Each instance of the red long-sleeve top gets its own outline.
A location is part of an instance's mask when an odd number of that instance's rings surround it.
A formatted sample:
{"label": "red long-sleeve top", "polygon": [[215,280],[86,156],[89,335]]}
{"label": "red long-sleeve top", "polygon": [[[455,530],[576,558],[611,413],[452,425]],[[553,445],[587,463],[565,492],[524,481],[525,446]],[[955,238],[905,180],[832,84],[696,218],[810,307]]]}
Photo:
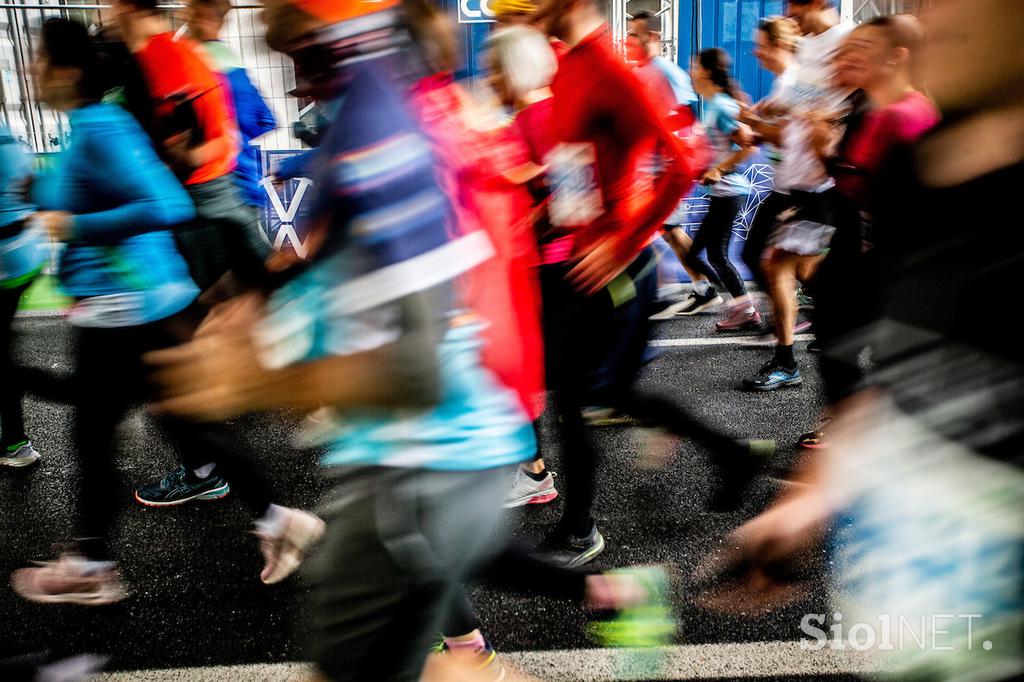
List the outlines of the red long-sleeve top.
{"label": "red long-sleeve top", "polygon": [[[585,38],[564,56],[551,88],[554,93],[552,123],[557,144],[548,157],[552,224],[574,233],[573,256],[583,256],[597,243],[609,237],[616,240],[621,259],[629,261],[641,251],[695,180],[691,156],[684,143],[670,132],[665,122],[665,112],[657,110],[641,83],[612,48],[607,27],[602,27]],[[652,184],[643,180],[637,165],[657,147],[665,163]]]}

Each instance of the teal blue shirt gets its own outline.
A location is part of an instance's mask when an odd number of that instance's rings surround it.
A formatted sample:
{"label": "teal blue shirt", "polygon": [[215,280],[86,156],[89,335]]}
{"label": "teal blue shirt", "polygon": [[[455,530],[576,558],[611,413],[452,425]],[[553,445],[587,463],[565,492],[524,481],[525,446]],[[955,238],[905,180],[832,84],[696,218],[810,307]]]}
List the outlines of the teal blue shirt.
{"label": "teal blue shirt", "polygon": [[187,192],[156,154],[149,137],[130,114],[114,104],[91,104],[70,113],[71,139],[41,191],[40,203],[45,207],[74,213],[72,234],[60,258],[59,277],[64,292],[78,300],[68,319],[82,326],[120,327],[143,324],[170,316],[188,306],[199,293],[177,248],[170,229],[193,218],[196,213]]}

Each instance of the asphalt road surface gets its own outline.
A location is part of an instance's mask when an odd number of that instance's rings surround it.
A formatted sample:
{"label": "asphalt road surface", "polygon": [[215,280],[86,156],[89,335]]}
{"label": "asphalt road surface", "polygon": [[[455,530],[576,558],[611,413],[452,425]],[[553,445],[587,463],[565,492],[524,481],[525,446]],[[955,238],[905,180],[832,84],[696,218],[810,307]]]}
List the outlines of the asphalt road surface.
{"label": "asphalt road surface", "polygon": [[[140,409],[123,424],[120,463],[122,511],[112,540],[132,596],[120,605],[101,608],[35,605],[21,600],[8,589],[0,590],[5,635],[0,640],[0,657],[45,649],[57,654],[100,653],[110,657],[108,670],[128,671],[303,662],[304,590],[298,579],[268,588],[258,580],[261,561],[247,510],[234,498],[171,509],[146,509],[133,502],[132,489],[161,475],[177,462],[173,451]],[[827,611],[821,556],[808,559],[814,587],[804,602],[768,616],[726,618],[695,606],[687,577],[697,562],[718,546],[725,533],[766,506],[781,484],[771,476],[759,480],[740,511],[724,515],[708,511],[708,452],[690,441],[680,442],[674,461],[656,473],[638,467],[645,436],[638,428],[612,427],[595,431],[603,460],[595,514],[609,546],[593,565],[607,567],[657,562],[674,564],[680,570],[673,597],[680,616],[676,653],[679,668],[659,679],[729,679],[742,675],[721,663],[748,666],[742,676],[783,679],[785,672],[837,679],[852,671],[846,663],[818,659],[805,671],[810,655],[796,647],[802,614]],[[645,370],[642,385],[670,394],[696,414],[735,435],[777,439],[780,447],[771,467],[781,474],[795,462],[797,436],[815,425],[823,398],[814,358],[797,345],[806,376],[803,387],[758,395],[737,390],[741,377],[756,370],[771,351],[715,338],[710,316],[662,323],[656,328],[663,352]],[[55,544],[68,539],[79,476],[71,439],[71,409],[28,399],[28,427],[43,460],[28,470],[0,470],[0,529],[4,545],[0,569],[5,576],[30,560],[54,557]],[[515,652],[533,669],[547,669],[552,679],[598,679],[602,652],[570,652],[595,646],[585,636],[585,613],[576,605],[539,597],[517,597],[485,586],[472,591],[487,635],[500,652]],[[315,452],[297,451],[289,442],[296,418],[277,416],[237,420],[238,433],[254,447],[283,504],[315,509],[325,494]],[[61,320],[19,320],[19,362],[63,370],[72,367],[71,334]],[[537,541],[558,516],[562,500],[513,512],[508,521],[517,537]],[[209,668],[206,679],[287,679],[288,665],[273,668]],[[545,437],[549,468],[560,471],[557,446]],[[573,665],[589,666],[590,671],[570,672]],[[145,679],[138,673],[110,679]]]}

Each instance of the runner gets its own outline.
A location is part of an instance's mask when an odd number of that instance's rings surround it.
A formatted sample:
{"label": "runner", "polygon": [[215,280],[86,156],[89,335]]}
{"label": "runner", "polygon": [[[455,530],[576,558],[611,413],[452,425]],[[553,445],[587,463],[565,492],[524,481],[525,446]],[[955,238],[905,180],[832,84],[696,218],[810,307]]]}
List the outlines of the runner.
{"label": "runner", "polygon": [[192,343],[152,359],[164,368],[167,410],[217,419],[272,406],[314,410],[325,404],[336,410],[333,435],[323,462],[334,487],[327,506],[328,527],[323,548],[310,567],[313,608],[312,656],[319,674],[330,680],[418,680],[431,642],[455,592],[474,566],[504,542],[498,523],[511,467],[532,457],[535,437],[514,393],[500,386],[480,364],[479,322],[475,316],[460,312],[452,301],[452,280],[485,260],[492,248],[483,231],[447,236],[449,206],[437,182],[430,146],[408,113],[409,37],[395,2],[297,0],[268,2],[264,14],[268,44],[293,58],[299,75],[319,101],[338,100],[337,113],[313,159],[315,252],[308,266],[272,295],[265,309],[250,309],[247,324],[217,325]]}
{"label": "runner", "polygon": [[[559,278],[560,246],[567,244],[567,236],[552,230],[548,217],[546,204],[548,192],[546,177],[539,169],[543,167],[545,157],[554,145],[551,115],[553,102],[550,84],[557,69],[557,59],[546,36],[535,29],[523,25],[494,32],[488,41],[488,56],[491,73],[491,84],[502,105],[514,111],[514,121],[511,132],[525,143],[529,160],[536,168],[536,174],[526,182],[535,205],[533,230],[538,259],[534,278],[539,274],[542,301],[544,294],[543,286],[553,277]],[[533,462],[522,464],[513,479],[506,506],[511,507],[550,502],[558,496],[552,475],[547,469],[542,454],[540,431],[540,413],[534,420],[538,446]],[[542,308],[543,355],[547,361],[547,349],[562,331],[554,321],[546,318],[546,308]],[[551,367],[545,367],[546,376],[552,373]],[[551,273],[551,263],[557,272]]]}
{"label": "runner", "polygon": [[[836,156],[829,165],[837,184],[837,230],[830,243],[829,250],[812,282],[816,303],[815,330],[822,349],[820,367],[829,403],[835,405],[852,393],[863,378],[867,355],[871,352],[865,336],[870,323],[878,317],[881,300],[881,279],[877,254],[871,246],[871,210],[869,192],[884,161],[897,149],[908,146],[939,121],[934,105],[916,88],[918,62],[924,38],[919,22],[909,15],[879,17],[854,29],[847,38],[841,76],[865,94],[869,108],[854,125],[848,124]],[[820,448],[828,444],[821,428],[800,438],[804,447]]]}
{"label": "runner", "polygon": [[[49,209],[34,215],[52,239],[67,242],[59,272],[62,289],[75,300],[67,319],[76,327],[75,442],[82,481],[78,500],[81,535],[75,549],[40,567],[19,570],[11,577],[15,590],[24,598],[44,603],[107,604],[124,598],[125,592],[106,542],[118,508],[115,431],[128,409],[149,393],[141,356],[146,352],[175,344],[191,335],[197,291],[169,230],[195,214],[187,193],[156,155],[147,136],[132,116],[116,105],[97,102],[103,92],[99,61],[84,26],[68,20],[51,18],[44,23],[40,50],[31,68],[43,102],[69,116],[73,133],[53,177],[45,179],[40,204]],[[261,578],[267,583],[278,582],[295,570],[304,550],[322,531],[322,522],[310,514],[273,505],[259,479],[249,476],[250,455],[219,426],[165,417],[160,424],[178,447],[216,453],[227,475],[243,481],[242,496],[260,519],[258,527],[266,563]]]}
{"label": "runner", "polygon": [[[1024,451],[1024,368],[1016,335],[995,333],[979,320],[1000,319],[1007,300],[977,293],[1015,291],[1024,260],[1024,234],[1006,221],[1017,211],[1019,187],[1024,179],[1024,147],[1008,142],[1024,138],[1024,64],[1013,48],[1024,42],[1024,27],[1015,0],[942,0],[921,16],[927,36],[922,57],[924,81],[944,119],[908,150],[898,151],[882,164],[869,191],[874,220],[872,245],[882,254],[883,313],[873,335],[876,367],[866,379],[866,388],[842,401],[830,430],[832,447],[810,460],[807,481],[759,517],[739,528],[724,546],[737,548],[729,563],[740,569],[731,590],[711,590],[701,605],[755,612],[784,590],[799,600],[799,591],[777,589],[777,578],[797,563],[808,544],[825,539],[829,548],[830,602],[843,617],[843,625],[866,623],[868,633],[857,640],[877,643],[867,656],[884,655],[886,673],[904,679],[1020,679],[1024,669],[1020,624],[1024,608],[1024,573],[1016,559],[1024,550],[1024,477],[1020,453]],[[972,622],[933,621],[921,637],[939,636],[936,646],[887,646],[885,614],[898,614],[899,626],[946,614],[981,614]],[[949,208],[967,205],[973,210],[966,214]]]}
{"label": "runner", "polygon": [[0,376],[4,377],[0,387],[0,466],[25,467],[37,462],[40,457],[26,433],[22,406],[23,390],[20,377],[16,374],[13,359],[13,342],[11,325],[22,296],[42,269],[49,255],[48,243],[44,233],[27,225],[26,220],[34,210],[26,198],[31,169],[29,156],[7,128],[0,126]]}
{"label": "runner", "polygon": [[[762,67],[775,77],[768,95],[753,106],[742,110],[740,120],[750,126],[768,159],[777,169],[780,159],[780,126],[781,102],[786,100],[788,90],[793,84],[795,53],[800,40],[799,28],[793,20],[779,16],[771,16],[761,21],[756,32],[754,54]],[[789,195],[775,188],[758,207],[745,240],[742,256],[745,264],[754,277],[760,291],[767,295],[771,288],[764,271],[763,260],[768,241],[777,223],[778,215],[792,206]]]}
{"label": "runner", "polygon": [[[705,101],[702,123],[716,152],[713,163],[699,180],[708,188],[709,202],[708,210],[686,255],[685,261],[692,270],[703,273],[711,281],[723,287],[732,297],[726,318],[715,323],[719,332],[740,331],[760,327],[760,316],[747,292],[743,281],[728,255],[734,224],[739,212],[741,197],[750,192],[750,183],[736,170],[755,149],[749,128],[738,120],[742,96],[731,74],[731,61],[727,53],[719,48],[711,48],[694,57],[691,70],[696,91]],[[710,268],[697,257],[706,250]],[[712,294],[701,295],[698,290],[698,298],[706,298]]]}
{"label": "runner", "polygon": [[[690,135],[696,119],[690,105],[696,102],[689,76],[683,71],[660,55],[660,44],[656,33],[648,29],[647,13],[639,12],[632,22],[632,29],[626,40],[626,57],[634,66],[635,72],[658,109],[664,112],[670,129],[683,138]],[[663,226],[662,237],[670,246],[693,283],[693,291],[685,299],[669,304],[662,310],[650,316],[650,320],[667,320],[679,315],[693,315],[713,308],[722,302],[705,274],[690,267],[686,258],[693,242],[680,225],[687,215],[688,202],[685,197]],[[656,175],[659,162],[656,153],[651,162],[651,174]]]}
{"label": "runner", "polygon": [[[229,106],[230,95],[224,81],[207,66],[201,46],[186,36],[176,36],[153,0],[117,0],[113,7],[121,31],[148,88],[152,110],[150,135],[162,156],[183,183],[195,207],[197,216],[191,223],[175,228],[176,242],[189,267],[191,276],[204,294],[202,304],[211,305],[240,285],[257,286],[265,277],[264,259],[271,253],[264,237],[259,237],[258,214],[243,200],[235,181],[238,130]],[[182,453],[183,462],[156,481],[139,487],[134,494],[138,503],[152,507],[169,507],[205,499],[221,499],[230,493],[232,483],[211,457],[217,450],[191,450]]]}
{"label": "runner", "polygon": [[214,70],[226,79],[231,98],[229,104],[241,136],[234,174],[237,186],[252,215],[245,220],[256,225],[260,236],[269,241],[265,226],[259,224],[267,196],[266,192],[260,185],[260,173],[259,149],[252,144],[255,139],[275,129],[276,124],[274,116],[256,87],[249,78],[240,58],[219,37],[232,6],[230,0],[191,0],[188,4],[186,25],[190,37],[199,43]]}
{"label": "runner", "polygon": [[[539,10],[548,32],[571,45],[552,84],[554,132],[557,145],[547,156],[552,194],[549,213],[553,225],[574,238],[560,286],[545,287],[544,304],[567,334],[560,348],[551,349],[551,366],[559,369],[550,386],[554,390],[565,473],[566,506],[561,521],[540,546],[543,557],[562,566],[580,566],[601,553],[605,543],[592,517],[597,456],[585,430],[580,411],[594,395],[595,371],[602,362],[607,379],[598,398],[600,404],[611,405],[644,421],[704,440],[716,454],[715,464],[724,471],[724,490],[734,497],[755,471],[748,442],[738,442],[708,429],[665,399],[635,390],[634,383],[645,356],[649,313],[656,291],[655,257],[647,244],[692,180],[689,159],[629,69],[613,51],[601,10],[590,0],[550,0]],[[636,198],[638,164],[658,146],[665,151],[662,172],[655,178],[653,191]],[[619,339],[625,339],[628,347],[612,356]]]}
{"label": "runner", "polygon": [[775,104],[786,122],[780,127],[781,157],[774,179],[776,191],[789,194],[795,208],[779,214],[780,221],[771,241],[772,250],[767,266],[777,342],[773,356],[755,375],[742,379],[747,390],[768,391],[801,385],[802,380],[793,345],[798,308],[796,285],[798,279],[807,280],[826,249],[835,226],[833,201],[834,183],[823,163],[815,134],[816,122],[841,118],[847,92],[835,87],[832,77],[835,55],[851,27],[840,22],[831,0],[788,0],[787,14],[799,24],[803,37],[797,50],[791,87],[784,88]]}

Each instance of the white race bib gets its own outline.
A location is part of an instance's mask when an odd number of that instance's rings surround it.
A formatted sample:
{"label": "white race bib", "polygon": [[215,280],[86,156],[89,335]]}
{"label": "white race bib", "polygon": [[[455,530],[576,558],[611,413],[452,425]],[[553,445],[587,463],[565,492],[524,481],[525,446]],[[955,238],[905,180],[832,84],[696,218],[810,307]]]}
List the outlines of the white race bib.
{"label": "white race bib", "polygon": [[555,226],[576,226],[589,224],[605,212],[599,182],[595,146],[590,143],[560,143],[546,157],[549,185],[552,189],[549,206],[549,215],[551,223]]}

